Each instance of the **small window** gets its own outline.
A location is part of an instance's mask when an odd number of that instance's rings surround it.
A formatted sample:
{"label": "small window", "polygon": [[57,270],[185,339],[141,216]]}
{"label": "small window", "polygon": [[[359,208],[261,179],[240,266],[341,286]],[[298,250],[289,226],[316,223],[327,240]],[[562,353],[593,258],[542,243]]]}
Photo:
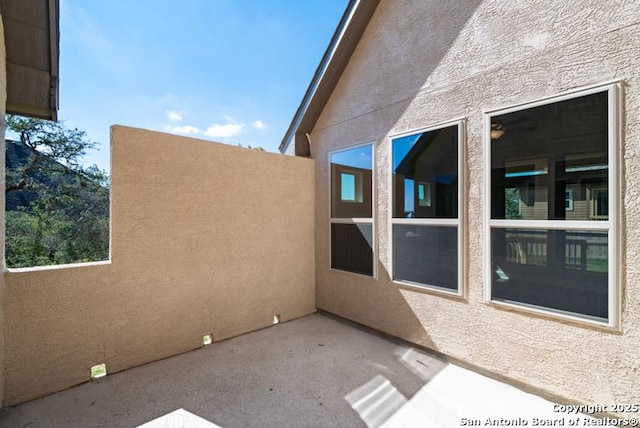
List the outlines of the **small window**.
{"label": "small window", "polygon": [[374,244],[373,246],[372,189],[373,149],[371,144],[334,152],[329,155],[331,175],[331,268],[364,275],[373,276]]}
{"label": "small window", "polygon": [[341,202],[364,203],[363,194],[363,175],[362,171],[349,171],[340,173],[340,190],[339,190]]}
{"label": "small window", "polygon": [[[615,220],[611,215],[617,188],[616,154],[617,138],[614,115],[617,86],[608,86],[489,114],[491,129],[486,131],[489,146],[490,174],[488,178],[490,243],[489,260],[491,284],[490,295],[492,301],[615,326],[618,291],[615,254]],[[501,129],[499,134],[491,131]]]}
{"label": "small window", "polygon": [[574,209],[573,189],[566,189],[565,192],[565,210],[568,211],[573,211]]}
{"label": "small window", "polygon": [[355,174],[347,173],[341,173],[341,201],[346,202],[356,202],[356,195],[357,191],[356,186],[356,178]]}
{"label": "small window", "polygon": [[462,231],[460,225],[459,207],[461,199],[460,182],[461,123],[457,123],[392,139],[393,189],[392,214],[392,252],[393,280],[398,283],[425,287],[457,294],[461,294],[461,241]]}
{"label": "small window", "polygon": [[417,188],[418,192],[418,205],[421,207],[431,207],[431,183],[419,183]]}
{"label": "small window", "polygon": [[591,209],[591,218],[593,219],[604,220],[608,219],[608,192],[606,188],[595,188],[591,190],[591,199],[590,203]]}

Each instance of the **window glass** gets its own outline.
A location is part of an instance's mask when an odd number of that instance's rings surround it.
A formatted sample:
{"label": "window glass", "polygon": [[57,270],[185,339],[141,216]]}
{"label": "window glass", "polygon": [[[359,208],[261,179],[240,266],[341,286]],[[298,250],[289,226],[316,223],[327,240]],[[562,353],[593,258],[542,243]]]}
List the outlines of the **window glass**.
{"label": "window glass", "polygon": [[594,188],[591,193],[592,219],[608,219],[608,193],[606,188]]}
{"label": "window glass", "polygon": [[550,220],[608,220],[608,100],[606,91],[546,105],[491,117],[492,130],[501,129],[500,134],[492,132],[491,143],[492,194],[491,219]]}
{"label": "window glass", "polygon": [[512,301],[585,315],[606,320],[608,316],[608,232],[565,230],[504,229],[495,228],[492,231],[492,249],[493,283],[492,296],[493,300]]}
{"label": "window glass", "polygon": [[333,153],[330,155],[331,171],[331,191],[332,195],[331,208],[331,218],[372,218],[372,145],[368,145]]}
{"label": "window glass", "polygon": [[458,268],[457,227],[449,227],[396,224],[393,227],[393,240],[394,252],[393,263],[394,279],[405,282],[434,286],[454,290],[458,289],[458,280],[457,276]]}
{"label": "window glass", "polygon": [[346,202],[356,202],[356,178],[355,174],[345,173],[341,173],[341,201]]}
{"label": "window glass", "polygon": [[565,191],[565,210],[568,211],[573,211],[573,189],[568,187]]}
{"label": "window glass", "polygon": [[367,275],[373,275],[373,250],[372,246],[373,238],[372,229],[372,224],[345,224],[335,223],[331,225],[331,268]]}
{"label": "window glass", "polygon": [[394,195],[393,218],[458,218],[458,126],[451,126],[395,139],[392,143],[393,157],[393,189]]}
{"label": "window glass", "polygon": [[331,181],[331,268],[344,271],[366,275],[373,276],[374,272],[373,220],[372,216],[373,210],[372,172],[373,166],[373,145],[369,144],[349,149],[335,152],[329,154]]}
{"label": "window glass", "polygon": [[[610,280],[617,277],[609,274],[613,265],[609,253],[611,230],[616,221],[604,223],[610,219],[610,144],[615,144],[610,133],[610,95],[613,88],[596,93],[491,116],[490,145],[491,174],[490,231],[491,299],[602,322],[610,321]],[[557,220],[573,222],[566,229]],[[498,220],[516,220],[515,224],[506,224]]]}
{"label": "window glass", "polygon": [[418,205],[421,207],[431,207],[431,183],[419,183],[418,186]]}
{"label": "window glass", "polygon": [[392,178],[393,186],[392,219],[392,276],[394,281],[448,291],[460,292],[460,285],[458,268],[460,259],[459,245],[460,235],[460,223],[458,210],[459,194],[459,173],[458,169],[460,140],[459,123],[392,139]]}

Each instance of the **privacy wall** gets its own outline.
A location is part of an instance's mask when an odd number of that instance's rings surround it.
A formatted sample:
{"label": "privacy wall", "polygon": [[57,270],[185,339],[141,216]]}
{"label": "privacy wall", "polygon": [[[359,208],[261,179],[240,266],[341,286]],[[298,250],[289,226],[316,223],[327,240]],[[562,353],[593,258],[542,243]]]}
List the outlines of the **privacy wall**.
{"label": "privacy wall", "polygon": [[[317,307],[445,354],[452,359],[547,394],[592,404],[640,402],[640,265],[638,259],[640,248],[640,1],[468,1],[382,0],[310,136],[311,157],[316,161],[316,263]],[[372,218],[333,218],[330,195],[352,203],[360,190],[356,174],[332,177],[330,162],[343,168],[362,167],[367,156],[366,166],[373,171],[374,202]],[[543,299],[525,294],[534,290],[513,286],[518,268],[549,272],[559,258],[565,263],[557,269],[567,278],[589,278],[584,281],[546,281],[559,286]],[[495,110],[510,107],[601,84],[604,92],[546,110],[491,113]],[[554,140],[554,128],[570,125],[585,102],[602,105],[604,123],[583,121],[584,142]],[[590,282],[605,281],[600,293],[606,294],[607,264],[596,266],[615,245],[611,267],[618,275],[613,309],[597,294],[579,291]],[[551,185],[547,190],[561,196],[552,199],[536,186],[552,174],[581,175],[581,184],[562,193]],[[514,222],[527,217],[540,222],[527,245]],[[373,269],[366,269],[347,251],[333,251],[344,244],[373,261]],[[578,224],[588,215],[589,227],[602,227],[598,232],[587,230],[564,232],[563,224]],[[562,165],[547,163],[547,152],[570,150]],[[594,320],[614,316],[621,306],[618,327],[600,327]],[[506,242],[502,262],[486,258],[498,252],[491,242]],[[513,140],[515,132],[545,134],[545,139]],[[527,195],[527,185],[494,185],[501,180],[536,183]],[[587,313],[579,321],[566,315],[576,306]],[[604,149],[592,149],[594,134],[604,135]],[[546,219],[552,204],[561,212],[562,220]],[[423,143],[431,152],[426,158],[412,152]],[[535,304],[507,305],[507,300],[535,299]],[[421,168],[439,175],[434,179],[413,173]],[[573,234],[588,237],[572,238],[573,246],[557,243]],[[607,156],[607,134],[618,144]],[[580,245],[590,248],[587,253],[572,252]],[[558,258],[550,257],[552,237]],[[496,305],[498,292],[509,297]],[[619,95],[607,110],[610,94]],[[405,143],[404,161],[396,161]],[[557,141],[536,151],[543,141]],[[537,312],[533,306],[556,306]],[[573,259],[579,253],[594,260]],[[563,233],[540,231],[548,226]],[[593,308],[579,302],[591,298]],[[507,197],[514,203],[504,212]],[[447,149],[451,159],[440,152]]]}
{"label": "privacy wall", "polygon": [[115,125],[112,129],[111,262],[50,268],[22,269],[5,273],[4,313],[5,359],[5,405],[11,405],[87,381],[93,365],[105,363],[110,373],[201,347],[204,335],[212,334],[214,342],[272,325],[275,315],[285,321],[314,312],[313,181],[313,161]]}

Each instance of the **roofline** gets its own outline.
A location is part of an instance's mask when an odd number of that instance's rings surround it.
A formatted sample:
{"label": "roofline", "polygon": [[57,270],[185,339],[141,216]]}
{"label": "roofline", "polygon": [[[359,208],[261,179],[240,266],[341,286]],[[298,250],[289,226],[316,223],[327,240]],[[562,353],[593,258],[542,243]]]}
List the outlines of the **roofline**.
{"label": "roofline", "polygon": [[308,156],[309,152],[308,142],[305,135],[311,131],[347,64],[380,0],[350,0],[316,70],[300,104],[287,130],[279,147],[280,152],[284,153],[293,141],[296,145],[295,149],[296,155]]}
{"label": "roofline", "polygon": [[57,114],[59,106],[59,55],[60,33],[59,21],[60,17],[60,9],[59,0],[49,0],[49,9],[50,55],[51,68],[50,77],[50,114],[51,120],[56,121],[58,120]]}
{"label": "roofline", "polygon": [[[59,20],[60,10],[59,0],[40,0],[28,2],[21,0],[0,0],[0,11],[4,23],[6,56],[6,84],[7,90],[6,113],[57,121],[59,89],[59,54],[60,32]],[[46,10],[46,17],[39,18],[39,12]]]}

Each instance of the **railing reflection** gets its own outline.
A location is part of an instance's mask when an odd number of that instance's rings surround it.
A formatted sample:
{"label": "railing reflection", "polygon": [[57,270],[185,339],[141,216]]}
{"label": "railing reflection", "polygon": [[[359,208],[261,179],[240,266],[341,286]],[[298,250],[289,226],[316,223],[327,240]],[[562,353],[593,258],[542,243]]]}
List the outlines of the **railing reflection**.
{"label": "railing reflection", "polygon": [[[574,232],[564,232],[564,267],[568,269],[590,271],[606,271],[607,254],[608,246],[606,237],[599,234]],[[512,263],[539,266],[548,266],[548,231],[506,231],[505,236],[506,252],[505,261]]]}

